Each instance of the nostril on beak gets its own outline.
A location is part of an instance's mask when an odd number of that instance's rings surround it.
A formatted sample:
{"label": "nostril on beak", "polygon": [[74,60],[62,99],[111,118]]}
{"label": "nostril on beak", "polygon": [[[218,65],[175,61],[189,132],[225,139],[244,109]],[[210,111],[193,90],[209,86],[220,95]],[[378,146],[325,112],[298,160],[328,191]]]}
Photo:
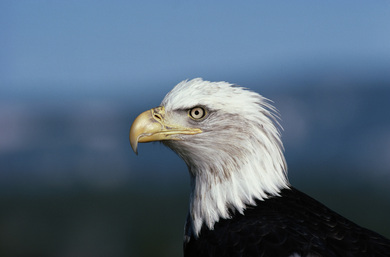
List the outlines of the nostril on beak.
{"label": "nostril on beak", "polygon": [[164,111],[164,107],[157,107],[152,109],[152,115],[153,119],[157,120],[156,121],[161,123],[163,121]]}
{"label": "nostril on beak", "polygon": [[158,114],[153,114],[154,119],[158,121],[161,121],[162,119],[162,117]]}

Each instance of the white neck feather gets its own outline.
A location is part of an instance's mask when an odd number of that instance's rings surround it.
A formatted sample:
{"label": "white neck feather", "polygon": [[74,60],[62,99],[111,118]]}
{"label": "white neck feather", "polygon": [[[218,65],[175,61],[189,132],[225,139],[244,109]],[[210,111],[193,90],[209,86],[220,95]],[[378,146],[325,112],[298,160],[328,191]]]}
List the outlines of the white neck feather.
{"label": "white neck feather", "polygon": [[190,171],[192,190],[190,198],[190,202],[189,217],[192,224],[190,231],[186,231],[187,235],[192,234],[197,237],[204,223],[209,229],[213,229],[214,225],[221,218],[226,219],[230,218],[232,209],[233,210],[242,214],[247,205],[255,205],[255,199],[262,200],[267,198],[271,195],[278,195],[280,190],[289,186],[286,174],[286,165],[282,150],[282,146],[279,138],[279,134],[270,133],[262,127],[257,132],[257,137],[252,139],[252,141],[245,140],[246,144],[245,149],[241,149],[239,156],[231,156],[229,152],[217,151],[213,148],[204,149],[204,159],[209,158],[200,165],[196,165],[196,159],[194,164],[194,160],[187,162]]}
{"label": "white neck feather", "polygon": [[226,219],[230,217],[229,209],[233,209],[242,214],[247,205],[255,205],[255,199],[263,200],[269,197],[269,195],[278,195],[281,189],[288,187],[288,182],[284,173],[284,163],[272,163],[273,156],[263,156],[263,161],[259,160],[259,156],[254,155],[247,159],[246,163],[228,177],[224,179],[218,179],[210,178],[211,171],[196,171],[190,170],[191,174],[198,174],[191,177],[192,188],[189,213],[192,223],[192,231],[197,237],[204,223],[209,229],[213,229],[215,222],[218,222],[220,218]]}

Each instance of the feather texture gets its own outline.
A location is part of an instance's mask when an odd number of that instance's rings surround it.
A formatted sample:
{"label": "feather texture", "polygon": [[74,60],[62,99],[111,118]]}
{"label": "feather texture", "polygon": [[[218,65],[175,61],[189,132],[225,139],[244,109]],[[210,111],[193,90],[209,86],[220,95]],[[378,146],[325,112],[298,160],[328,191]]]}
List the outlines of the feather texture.
{"label": "feather texture", "polygon": [[282,190],[279,196],[275,196],[263,201],[256,201],[257,206],[247,208],[243,214],[235,213],[231,219],[223,219],[216,223],[212,231],[205,226],[201,230],[199,238],[191,237],[184,245],[184,257],[190,257],[195,256],[199,257],[212,256],[228,257],[257,256],[287,257],[291,256],[312,257],[369,257],[390,256],[390,241],[382,236],[376,233],[361,227],[334,212],[322,204],[296,189],[292,188]]}
{"label": "feather texture", "polygon": [[[184,126],[192,126],[202,129],[203,133],[184,137],[177,141],[163,141],[166,145],[175,151],[187,163],[191,176],[192,193],[190,199],[190,216],[191,228],[188,232],[192,233],[197,237],[203,224],[212,229],[215,223],[221,218],[230,218],[228,208],[233,207],[237,212],[242,213],[247,205],[254,205],[256,199],[264,199],[271,195],[277,195],[281,189],[288,187],[288,183],[286,175],[287,170],[279,131],[275,123],[277,114],[267,99],[256,93],[225,82],[212,83],[201,79],[180,82],[164,99],[161,104],[165,107],[169,121]],[[197,106],[202,106],[207,109],[208,116],[200,122],[191,122],[180,110],[187,110]]]}
{"label": "feather texture", "polygon": [[[192,135],[180,134],[173,140],[162,141],[180,156],[187,164],[191,179],[191,190],[189,211],[185,228],[184,247],[184,257],[196,256],[241,257],[258,256],[287,257],[390,256],[390,241],[382,236],[359,226],[334,212],[315,200],[297,190],[290,185],[287,178],[287,170],[279,128],[278,115],[275,109],[266,98],[256,93],[226,82],[209,82],[199,78],[179,83],[165,98],[161,104],[166,109],[165,117],[167,124],[175,124],[181,127],[199,129],[203,132]],[[189,118],[190,111],[197,106],[205,110],[205,117],[198,120]]]}

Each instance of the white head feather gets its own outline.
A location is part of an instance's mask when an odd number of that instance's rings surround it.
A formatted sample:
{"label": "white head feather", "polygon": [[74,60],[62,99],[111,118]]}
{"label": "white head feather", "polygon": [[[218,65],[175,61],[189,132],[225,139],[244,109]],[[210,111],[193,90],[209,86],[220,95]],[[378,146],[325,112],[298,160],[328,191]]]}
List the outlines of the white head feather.
{"label": "white head feather", "polygon": [[[162,141],[184,159],[190,171],[192,188],[189,215],[191,223],[189,233],[198,236],[203,224],[212,230],[215,223],[221,218],[229,218],[233,210],[242,213],[247,205],[254,205],[256,199],[263,200],[272,195],[278,195],[280,190],[289,186],[286,174],[287,170],[278,126],[276,110],[267,99],[256,93],[233,85],[226,82],[209,82],[199,78],[188,81],[184,81],[180,83],[167,94],[161,104],[165,107],[166,117],[169,121],[188,127],[200,128],[203,132],[195,135],[183,135],[180,140]],[[208,114],[202,121],[193,121],[187,114],[189,109],[199,106],[205,108]]]}

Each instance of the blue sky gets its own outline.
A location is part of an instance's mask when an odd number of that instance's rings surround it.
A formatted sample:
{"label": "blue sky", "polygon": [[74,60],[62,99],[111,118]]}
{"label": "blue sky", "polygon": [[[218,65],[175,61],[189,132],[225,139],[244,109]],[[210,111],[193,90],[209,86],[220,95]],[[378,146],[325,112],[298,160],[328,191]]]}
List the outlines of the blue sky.
{"label": "blue sky", "polygon": [[211,80],[226,80],[234,82],[243,74],[277,74],[286,70],[293,70],[300,66],[319,64],[325,62],[348,66],[358,63],[390,63],[390,1],[253,1],[242,2],[230,1],[24,1],[0,1],[0,84],[7,85],[54,84],[59,83],[93,85],[97,83],[118,84],[157,83],[161,81],[179,81],[183,79],[201,76]]}

